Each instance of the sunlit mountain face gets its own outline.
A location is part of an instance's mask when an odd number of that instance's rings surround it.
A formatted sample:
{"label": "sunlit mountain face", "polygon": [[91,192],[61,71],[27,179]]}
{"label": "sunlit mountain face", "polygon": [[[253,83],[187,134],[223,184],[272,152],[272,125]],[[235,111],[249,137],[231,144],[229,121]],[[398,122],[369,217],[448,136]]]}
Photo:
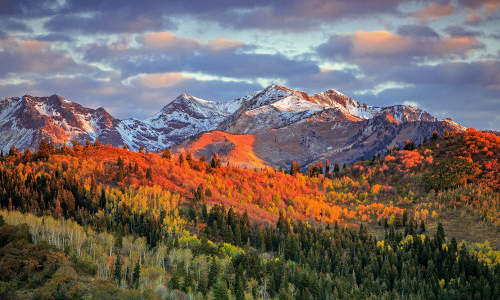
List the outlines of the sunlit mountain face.
{"label": "sunlit mountain face", "polygon": [[335,0],[237,1],[2,0],[0,4],[0,299],[283,300],[386,299],[500,299],[500,0],[372,1]]}
{"label": "sunlit mountain face", "polygon": [[[271,166],[277,168],[287,168],[294,159],[304,166],[317,160],[328,159],[341,163],[350,163],[385,152],[395,147],[403,147],[408,140],[420,144],[435,131],[442,134],[446,131],[464,131],[466,128],[449,119],[439,120],[431,114],[413,106],[403,105],[376,107],[359,102],[333,89],[310,96],[305,92],[273,84],[257,92],[224,102],[206,100],[186,94],[178,96],[153,115],[145,119],[130,118],[121,120],[112,116],[104,108],[90,109],[56,95],[45,97],[28,96],[7,98],[0,103],[0,133],[1,151],[8,152],[13,146],[22,151],[26,149],[37,150],[43,138],[57,146],[72,145],[75,141],[82,144],[98,142],[137,151],[141,149],[152,151],[161,151],[167,148],[194,153],[197,158],[203,155],[212,156],[215,152],[224,156],[230,153],[229,148],[239,150],[240,143],[244,149],[237,163],[252,167]],[[222,138],[211,138],[214,134]],[[203,138],[205,132],[209,138]]]}

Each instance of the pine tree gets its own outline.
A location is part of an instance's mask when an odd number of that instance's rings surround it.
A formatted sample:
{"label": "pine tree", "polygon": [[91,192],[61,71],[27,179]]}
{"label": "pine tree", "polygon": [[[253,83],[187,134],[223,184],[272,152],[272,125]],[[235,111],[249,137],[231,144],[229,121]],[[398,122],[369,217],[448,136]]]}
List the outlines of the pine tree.
{"label": "pine tree", "polygon": [[403,149],[406,150],[412,151],[412,150],[416,149],[414,142],[411,140],[407,140],[405,145]]}
{"label": "pine tree", "polygon": [[439,222],[438,225],[437,230],[435,235],[435,239],[438,246],[440,247],[442,243],[443,243],[445,239],[445,235],[443,226],[441,222]]}
{"label": "pine tree", "polygon": [[99,204],[100,208],[104,208],[103,209],[106,207],[106,197],[105,190],[103,189],[101,189],[101,194],[99,198]]}
{"label": "pine tree", "polygon": [[211,159],[210,163],[210,167],[213,168],[219,168],[221,165],[220,159],[219,158],[217,154],[218,153],[214,153]]}
{"label": "pine tree", "polygon": [[216,283],[219,271],[217,262],[216,261],[214,257],[212,257],[212,259],[209,270],[208,281],[208,288],[211,288]]}
{"label": "pine tree", "polygon": [[334,166],[334,173],[337,174],[339,173],[340,169],[339,164],[336,162]]}
{"label": "pine tree", "polygon": [[119,285],[121,284],[122,270],[122,264],[120,255],[117,255],[117,258],[115,262],[114,267],[113,277],[118,286]]}
{"label": "pine tree", "polygon": [[153,180],[152,175],[152,169],[150,168],[148,168],[146,172],[146,179],[151,181]]}
{"label": "pine tree", "polygon": [[228,289],[225,281],[221,279],[216,284],[213,290],[213,294],[215,299],[220,300],[229,300]]}
{"label": "pine tree", "polygon": [[16,145],[12,145],[9,150],[9,156],[16,156],[18,153],[18,151],[16,147],[14,146]]}
{"label": "pine tree", "polygon": [[179,289],[180,287],[180,276],[178,270],[175,270],[172,275],[168,283],[168,287],[171,289]]}
{"label": "pine tree", "polygon": [[139,286],[140,276],[140,265],[139,261],[137,261],[134,268],[133,273],[132,284],[133,282],[133,286],[136,290]]}
{"label": "pine tree", "polygon": [[425,233],[426,231],[425,224],[423,220],[421,220],[420,225],[420,231],[421,233]]}

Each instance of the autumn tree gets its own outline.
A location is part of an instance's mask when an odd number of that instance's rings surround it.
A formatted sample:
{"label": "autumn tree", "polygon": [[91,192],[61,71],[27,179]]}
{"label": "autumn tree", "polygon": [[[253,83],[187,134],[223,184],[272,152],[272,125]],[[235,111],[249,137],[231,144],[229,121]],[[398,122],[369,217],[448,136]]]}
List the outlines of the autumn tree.
{"label": "autumn tree", "polygon": [[412,151],[410,150],[415,150],[415,145],[414,141],[410,140],[407,140],[403,149],[406,150]]}
{"label": "autumn tree", "polygon": [[431,140],[434,141],[436,141],[437,140],[439,136],[437,130],[434,130],[432,134]]}
{"label": "autumn tree", "polygon": [[296,161],[292,161],[292,162],[290,170],[290,174],[293,176],[295,176],[299,171],[299,163]]}
{"label": "autumn tree", "polygon": [[44,161],[48,159],[50,155],[50,152],[49,145],[45,139],[42,139],[39,146],[38,150],[36,154],[38,159],[44,160]]}
{"label": "autumn tree", "polygon": [[170,160],[171,158],[171,152],[169,148],[166,148],[162,155],[163,158]]}

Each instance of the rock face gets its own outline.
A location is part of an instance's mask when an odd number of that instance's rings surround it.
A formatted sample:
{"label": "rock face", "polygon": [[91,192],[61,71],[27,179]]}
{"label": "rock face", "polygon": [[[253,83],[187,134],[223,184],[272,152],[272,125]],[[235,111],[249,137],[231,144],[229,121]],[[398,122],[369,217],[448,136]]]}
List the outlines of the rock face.
{"label": "rock face", "polygon": [[[258,161],[276,167],[287,167],[293,159],[304,165],[319,159],[326,159],[341,163],[350,163],[361,158],[371,156],[394,146],[402,146],[408,138],[419,143],[435,130],[442,133],[446,130],[465,130],[462,126],[448,119],[440,121],[428,113],[414,107],[399,105],[382,108],[366,105],[332,89],[319,94],[309,95],[303,92],[276,85],[272,85],[259,92],[227,102],[208,101],[185,94],[179,96],[150,118],[144,120],[132,119],[120,120],[114,118],[102,108],[90,109],[55,95],[48,97],[38,97],[28,96],[8,98],[0,102],[0,146],[5,153],[13,144],[20,149],[37,148],[41,139],[45,138],[59,144],[69,143],[76,138],[80,142],[98,139],[102,143],[117,146],[127,145],[129,149],[138,150],[141,146],[155,152],[171,146],[187,152],[196,142],[195,154],[209,154],[219,149],[238,147],[238,143],[245,144],[243,150],[230,153],[238,153],[238,157],[252,157],[252,161]],[[202,138],[204,133],[215,130],[224,133],[225,139]],[[247,136],[251,143],[244,142],[243,136]],[[243,156],[243,151],[253,152]],[[216,145],[219,141],[225,145]]]}
{"label": "rock face", "polygon": [[85,108],[79,104],[66,100],[56,94],[49,97],[37,97],[27,96],[8,98],[0,102],[0,148],[5,152],[13,145],[20,149],[31,148],[37,148],[41,139],[45,138],[57,144],[67,143],[76,139],[80,141],[89,140],[93,141],[97,138],[102,142],[108,144],[119,144],[123,142],[115,127],[120,121],[115,119],[102,108],[94,109]]}

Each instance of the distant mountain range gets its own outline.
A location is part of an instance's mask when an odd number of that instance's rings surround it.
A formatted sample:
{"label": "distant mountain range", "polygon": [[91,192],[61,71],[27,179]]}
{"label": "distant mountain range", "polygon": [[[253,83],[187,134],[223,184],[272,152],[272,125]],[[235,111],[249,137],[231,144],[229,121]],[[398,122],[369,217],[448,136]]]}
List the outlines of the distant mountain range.
{"label": "distant mountain range", "polygon": [[333,162],[350,163],[363,157],[367,158],[393,147],[404,145],[407,139],[420,143],[435,130],[442,134],[446,130],[464,130],[465,128],[449,119],[439,120],[426,112],[412,106],[398,105],[380,108],[363,104],[335,90],[330,90],[314,95],[272,84],[259,92],[226,102],[208,101],[185,94],[179,96],[150,118],[144,120],[134,119],[117,120],[102,108],[90,109],[56,95],[45,97],[24,96],[8,98],[0,102],[0,148],[5,152],[13,145],[20,149],[36,148],[43,138],[58,144],[69,143],[75,139],[82,143],[87,140],[94,141],[97,137],[101,143],[116,146],[127,145],[129,149],[137,151],[141,146],[155,152],[170,147],[175,151],[190,151],[196,156],[205,155],[209,157],[214,151],[243,165],[255,165],[256,160],[274,167],[286,167],[295,159],[302,165],[321,159],[328,159]]}

